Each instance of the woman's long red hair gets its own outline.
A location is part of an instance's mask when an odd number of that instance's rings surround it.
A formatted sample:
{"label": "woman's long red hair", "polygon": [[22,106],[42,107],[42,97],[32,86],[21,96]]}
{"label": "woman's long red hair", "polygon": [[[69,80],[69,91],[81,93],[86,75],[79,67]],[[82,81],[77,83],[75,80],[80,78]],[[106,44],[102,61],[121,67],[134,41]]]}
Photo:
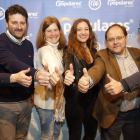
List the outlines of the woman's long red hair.
{"label": "woman's long red hair", "polygon": [[80,43],[77,39],[77,25],[81,22],[86,22],[89,28],[89,39],[87,41],[87,45],[89,48],[90,49],[95,48],[96,50],[97,46],[97,40],[95,34],[92,30],[92,26],[91,26],[89,21],[86,19],[79,19],[74,22],[72,28],[71,26],[71,30],[69,34],[68,49],[69,53],[74,54],[75,54],[78,59],[81,60],[86,60],[86,61],[88,64],[91,63],[89,54],[86,53],[88,52],[86,52],[84,47],[82,47]]}

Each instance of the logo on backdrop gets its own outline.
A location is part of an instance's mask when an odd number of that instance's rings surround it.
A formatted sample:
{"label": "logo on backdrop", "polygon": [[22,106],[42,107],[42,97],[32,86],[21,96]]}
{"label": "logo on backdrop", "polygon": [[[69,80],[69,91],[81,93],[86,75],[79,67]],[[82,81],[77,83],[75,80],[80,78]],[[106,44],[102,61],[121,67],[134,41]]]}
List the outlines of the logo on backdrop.
{"label": "logo on backdrop", "polygon": [[110,6],[119,6],[132,7],[134,6],[134,0],[128,0],[130,1],[123,0],[119,1],[121,0],[108,0],[107,4]]}
{"label": "logo on backdrop", "polygon": [[36,13],[28,13],[29,18],[38,18],[38,12],[34,12]]}
{"label": "logo on backdrop", "polygon": [[72,20],[71,18],[67,17],[63,17],[59,19],[59,21],[62,25],[62,21],[63,23],[64,35],[68,34],[71,28],[71,24],[74,23],[75,20],[78,20],[76,19]]}
{"label": "logo on backdrop", "polygon": [[0,19],[1,21],[4,17],[5,19],[5,11],[1,6],[0,9]]}
{"label": "logo on backdrop", "polygon": [[61,22],[67,20],[71,22],[72,23],[76,20],[78,19],[76,19],[72,20],[71,18],[67,17],[63,17],[59,19],[60,24]]}
{"label": "logo on backdrop", "polygon": [[71,1],[67,2],[58,0],[57,2],[56,0],[56,6],[59,7],[63,7],[70,6],[68,7],[72,6],[74,8],[81,8],[82,6],[82,1],[78,2],[73,2]]}
{"label": "logo on backdrop", "polygon": [[89,0],[89,1],[88,5],[89,3],[89,8],[93,10],[98,10],[100,8],[101,4],[101,0]]}
{"label": "logo on backdrop", "polygon": [[[92,26],[93,31],[99,31],[97,32],[105,31],[109,28],[108,27],[114,24],[115,24],[115,22],[111,21],[113,22],[102,22],[101,19],[97,19],[97,21],[91,22],[90,22]],[[76,19],[72,20],[71,18],[67,17],[63,17],[59,19],[59,21],[61,24],[63,28],[64,34],[67,35],[70,31],[72,24],[75,20],[78,20]],[[125,26],[127,31],[131,30],[130,29],[130,24],[133,24],[134,20],[135,19],[130,19],[129,21],[125,22],[120,22],[116,23],[119,24]]]}

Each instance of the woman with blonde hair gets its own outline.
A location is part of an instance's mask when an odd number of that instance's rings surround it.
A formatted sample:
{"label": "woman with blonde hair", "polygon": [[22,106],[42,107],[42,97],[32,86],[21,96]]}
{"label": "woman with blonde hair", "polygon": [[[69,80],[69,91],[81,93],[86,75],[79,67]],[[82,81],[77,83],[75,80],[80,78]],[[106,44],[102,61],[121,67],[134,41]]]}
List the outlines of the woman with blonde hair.
{"label": "woman with blonde hair", "polygon": [[88,69],[93,66],[94,62],[94,58],[96,51],[97,45],[97,41],[95,35],[89,22],[87,19],[79,19],[74,22],[69,35],[68,47],[65,49],[64,58],[64,65],[65,77],[64,82],[66,86],[65,85],[65,90],[64,94],[66,102],[65,108],[66,118],[67,123],[69,130],[69,140],[81,140],[82,125],[83,123],[84,128],[85,136],[84,134],[83,140],[92,140],[95,138],[97,129],[97,122],[92,116],[92,114],[94,103],[96,99],[98,91],[98,85],[95,87],[90,88],[87,93],[83,94],[79,91],[77,85],[80,78],[82,77],[83,73],[83,68],[87,68]]}
{"label": "woman with blonde hair", "polygon": [[37,37],[36,45],[38,50],[37,55],[37,68],[40,69],[45,65],[47,64],[49,73],[50,73],[50,83],[49,85],[45,87],[41,86],[38,84],[35,89],[34,102],[39,115],[41,127],[41,140],[58,140],[60,132],[61,124],[64,120],[64,107],[65,103],[63,95],[64,88],[63,83],[63,79],[62,74],[64,70],[63,71],[62,59],[63,53],[63,49],[66,45],[66,41],[60,24],[57,18],[48,16],[42,21]]}

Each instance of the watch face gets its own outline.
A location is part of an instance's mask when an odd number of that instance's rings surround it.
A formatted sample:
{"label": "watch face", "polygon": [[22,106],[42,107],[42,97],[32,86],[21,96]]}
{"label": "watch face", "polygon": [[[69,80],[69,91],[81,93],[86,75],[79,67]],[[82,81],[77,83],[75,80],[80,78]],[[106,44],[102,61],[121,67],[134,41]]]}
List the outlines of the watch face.
{"label": "watch face", "polygon": [[124,89],[120,92],[124,93],[126,91]]}

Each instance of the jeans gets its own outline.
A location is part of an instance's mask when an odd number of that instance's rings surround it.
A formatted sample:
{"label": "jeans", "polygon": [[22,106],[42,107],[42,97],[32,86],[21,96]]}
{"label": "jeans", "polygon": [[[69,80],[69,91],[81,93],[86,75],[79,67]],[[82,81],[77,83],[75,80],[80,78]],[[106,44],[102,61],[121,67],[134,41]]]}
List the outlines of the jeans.
{"label": "jeans", "polygon": [[41,138],[39,139],[44,140],[58,140],[59,138],[60,133],[61,123],[57,122],[54,122],[54,117],[53,119],[54,114],[53,110],[49,110],[40,108],[41,107],[36,106],[36,109],[39,115],[41,128]]}
{"label": "jeans", "polygon": [[1,102],[0,105],[0,140],[24,140],[27,134],[30,121],[31,117],[31,99],[29,98],[28,100],[17,102]]}

